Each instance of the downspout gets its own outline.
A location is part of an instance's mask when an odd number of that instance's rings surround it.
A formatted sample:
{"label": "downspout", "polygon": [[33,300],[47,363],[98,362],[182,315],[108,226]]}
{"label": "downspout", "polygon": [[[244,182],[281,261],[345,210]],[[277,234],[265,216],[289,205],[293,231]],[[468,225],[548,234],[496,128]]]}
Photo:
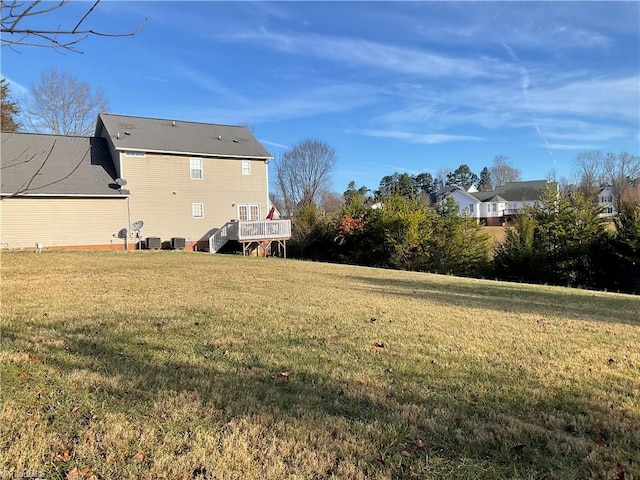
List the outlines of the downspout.
{"label": "downspout", "polygon": [[266,159],[265,162],[265,169],[266,191],[266,205],[265,203],[267,214],[270,210],[269,185],[269,170],[268,172],[269,164],[271,159]]}

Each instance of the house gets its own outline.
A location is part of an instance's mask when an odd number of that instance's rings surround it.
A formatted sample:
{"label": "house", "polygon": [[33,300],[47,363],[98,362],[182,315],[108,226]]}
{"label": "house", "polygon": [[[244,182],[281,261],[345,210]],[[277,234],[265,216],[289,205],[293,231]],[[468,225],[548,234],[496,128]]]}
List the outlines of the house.
{"label": "house", "polygon": [[479,223],[489,226],[501,226],[508,220],[522,213],[526,206],[533,205],[539,200],[541,194],[548,188],[557,188],[557,183],[548,183],[545,179],[537,181],[507,182],[503,185],[496,187],[492,191],[480,192],[472,186],[459,187],[455,186],[442,189],[436,193],[436,201],[441,201],[447,198],[452,198],[458,205],[460,214],[474,218]]}
{"label": "house", "polygon": [[[189,250],[219,249],[227,240],[240,241],[245,252],[257,244],[265,246],[272,241],[286,242],[290,235],[289,220],[264,220],[270,211],[268,165],[272,157],[247,129],[243,127],[107,114],[99,114],[94,137],[76,137],[2,132],[2,170],[0,210],[2,245],[9,248],[32,247],[37,242],[48,248],[130,249],[145,246],[158,246],[160,242]],[[211,243],[217,232],[217,242]]]}
{"label": "house", "polygon": [[617,214],[616,199],[615,193],[613,187],[609,186],[601,187],[596,197],[594,203],[603,210],[601,212],[599,215],[600,217],[611,218]]}

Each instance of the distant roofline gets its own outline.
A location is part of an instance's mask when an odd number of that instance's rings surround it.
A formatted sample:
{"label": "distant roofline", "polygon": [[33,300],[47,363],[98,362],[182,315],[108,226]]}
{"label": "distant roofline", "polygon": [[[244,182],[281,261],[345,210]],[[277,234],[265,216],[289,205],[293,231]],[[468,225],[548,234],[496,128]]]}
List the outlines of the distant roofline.
{"label": "distant roofline", "polygon": [[107,116],[122,117],[127,118],[148,120],[167,121],[173,121],[188,124],[205,125],[226,127],[237,128],[246,128],[246,126],[234,124],[225,124],[205,122],[199,122],[187,120],[183,120],[176,118],[167,118],[149,117],[141,116],[125,115],[110,113],[100,113],[99,116]]}

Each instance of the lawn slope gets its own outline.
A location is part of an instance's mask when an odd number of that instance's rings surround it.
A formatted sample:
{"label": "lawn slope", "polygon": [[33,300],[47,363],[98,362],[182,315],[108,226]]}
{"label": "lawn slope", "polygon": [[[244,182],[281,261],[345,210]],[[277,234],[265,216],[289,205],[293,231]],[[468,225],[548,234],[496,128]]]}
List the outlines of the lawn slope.
{"label": "lawn slope", "polygon": [[405,478],[640,479],[640,297],[298,261],[172,252],[47,252],[2,255],[2,317],[0,437],[0,472],[39,472],[46,478],[74,479],[311,478],[380,479]]}

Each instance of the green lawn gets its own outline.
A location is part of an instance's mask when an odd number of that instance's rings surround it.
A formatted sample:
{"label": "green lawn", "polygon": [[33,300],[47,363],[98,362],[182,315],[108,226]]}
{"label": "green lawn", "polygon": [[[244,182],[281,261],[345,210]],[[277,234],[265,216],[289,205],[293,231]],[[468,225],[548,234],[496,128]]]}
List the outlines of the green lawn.
{"label": "green lawn", "polygon": [[2,317],[0,441],[0,476],[41,473],[44,478],[79,479],[260,479],[520,478],[525,479],[640,479],[640,297],[289,260],[164,252],[78,252],[12,253],[2,255]]}

